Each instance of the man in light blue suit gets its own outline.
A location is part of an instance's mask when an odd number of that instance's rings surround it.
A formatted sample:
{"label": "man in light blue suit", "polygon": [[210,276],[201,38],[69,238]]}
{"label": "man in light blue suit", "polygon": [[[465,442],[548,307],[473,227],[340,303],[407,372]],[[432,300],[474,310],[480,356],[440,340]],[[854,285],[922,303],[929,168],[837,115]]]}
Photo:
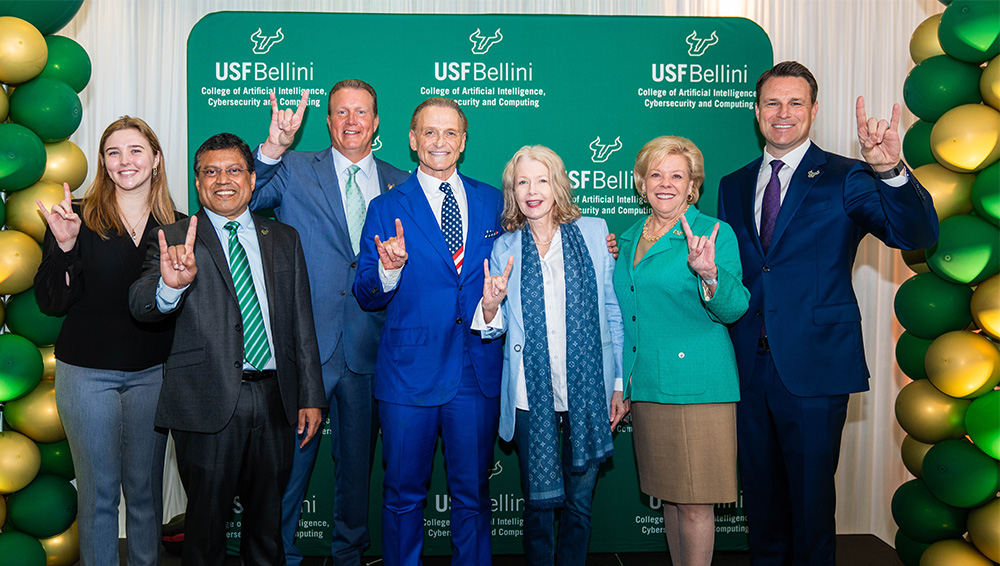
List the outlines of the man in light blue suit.
{"label": "man in light blue suit", "polygon": [[447,98],[431,98],[418,105],[411,120],[410,146],[418,155],[419,169],[404,182],[371,202],[363,231],[361,257],[353,289],[363,309],[385,309],[386,315],[375,374],[375,391],[382,428],[382,452],[386,467],[382,516],[383,556],[386,566],[419,565],[423,539],[423,512],[437,437],[442,436],[451,503],[452,565],[487,566],[491,563],[491,504],[488,481],[498,421],[501,365],[501,340],[484,340],[469,328],[483,290],[484,274],[481,267],[501,229],[502,197],[498,189],[457,173],[457,163],[465,147],[467,120],[458,104]]}
{"label": "man in light blue suit", "polygon": [[766,143],[762,157],[722,179],[719,194],[719,217],[731,225],[739,242],[744,284],[750,292],[749,311],[730,329],[740,374],[741,398],[737,411],[739,460],[749,532],[751,558],[753,565],[835,565],[835,478],[849,394],[867,390],[869,374],[863,349],[860,312],[851,281],[858,244],[869,233],[891,246],[910,250],[931,247],[938,237],[938,224],[931,198],[900,162],[899,106],[895,104],[890,121],[867,118],[862,97],[856,107],[859,140],[865,163],[823,151],[809,141],[809,131],[818,109],[816,80],[806,67],[796,62],[782,62],[762,75],[757,84],[756,117]]}
{"label": "man in light blue suit", "polygon": [[[372,386],[378,343],[384,321],[384,311],[363,312],[351,290],[357,265],[360,237],[367,203],[406,179],[406,173],[374,157],[371,151],[372,138],[378,127],[377,97],[373,88],[361,80],[343,80],[331,89],[327,118],[332,146],[316,153],[287,151],[301,123],[309,92],[305,92],[297,110],[279,110],[272,93],[272,117],[267,140],[260,146],[255,160],[257,183],[250,206],[255,210],[272,208],[277,219],[296,228],[301,236],[311,287],[313,311],[331,423],[331,451],[335,462],[332,555],[334,565],[358,565],[370,540],[368,528],[369,480],[378,427],[372,394]],[[292,474],[282,501],[282,534],[287,565],[298,566],[303,556],[294,543],[304,496],[320,443],[313,442],[295,451]]]}

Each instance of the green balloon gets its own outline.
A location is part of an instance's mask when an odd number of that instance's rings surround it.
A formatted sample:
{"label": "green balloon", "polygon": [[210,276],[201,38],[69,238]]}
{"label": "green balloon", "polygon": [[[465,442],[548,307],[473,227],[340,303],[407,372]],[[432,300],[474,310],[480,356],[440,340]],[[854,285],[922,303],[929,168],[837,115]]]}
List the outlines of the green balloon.
{"label": "green balloon", "polygon": [[49,346],[54,344],[58,336],[65,317],[61,316],[52,316],[40,311],[33,287],[21,293],[11,296],[7,303],[7,325],[10,331],[31,340],[38,347]]}
{"label": "green balloon", "polygon": [[930,135],[935,123],[918,120],[909,127],[904,135],[902,147],[905,159],[911,170],[927,164],[937,163],[931,150],[930,141]]}
{"label": "green balloon", "polygon": [[978,173],[971,189],[971,198],[975,211],[979,217],[987,220],[996,226],[1000,226],[1000,161],[998,161]]}
{"label": "green balloon", "polygon": [[893,518],[900,530],[913,540],[926,543],[931,543],[950,538],[960,538],[966,531],[966,523],[969,510],[948,505],[935,497],[928,489],[922,480],[914,479],[903,484],[896,490],[891,501],[891,510]]}
{"label": "green balloon", "polygon": [[983,101],[979,86],[982,69],[977,65],[963,62],[946,55],[939,55],[926,59],[914,67],[905,79],[903,89],[903,98],[910,111],[922,120],[929,122],[935,122],[947,111],[964,104],[977,104]]}
{"label": "green balloon", "polygon": [[983,453],[965,438],[941,441],[928,450],[922,463],[922,478],[930,492],[941,501],[951,506],[966,508],[976,507],[993,499],[1000,488],[1000,471],[997,461]]}
{"label": "green balloon", "polygon": [[970,284],[978,283],[1000,272],[1000,231],[997,227],[982,219],[971,215],[958,215],[946,219],[940,222],[940,234],[937,243],[926,251],[927,263],[932,272],[953,283]]}
{"label": "green balloon", "polygon": [[897,363],[904,374],[914,380],[925,379],[928,377],[924,366],[924,360],[928,349],[933,340],[920,338],[905,330],[900,336],[896,344],[895,353]]}
{"label": "green balloon", "polygon": [[40,382],[44,368],[41,354],[36,346],[26,338],[13,333],[0,334],[0,402],[8,401],[19,397],[31,391]]}
{"label": "green balloon", "polygon": [[75,92],[80,93],[86,86],[90,79],[92,70],[91,61],[85,49],[72,39],[66,37],[53,35],[44,38],[48,48],[48,57],[46,65],[39,76],[61,80],[69,85]]}
{"label": "green balloon", "polygon": [[61,533],[70,527],[77,515],[77,491],[65,478],[54,475],[40,474],[27,486],[21,490],[13,493],[8,497],[8,519],[15,528],[29,535],[39,538],[48,538]]}
{"label": "green balloon", "polygon": [[39,540],[21,532],[5,532],[0,535],[0,554],[3,558],[3,566],[45,566],[47,561],[45,550]]}
{"label": "green balloon", "polygon": [[1000,390],[994,390],[983,395],[974,400],[967,411],[965,421],[968,434],[974,444],[984,453],[995,459],[1000,460]]}
{"label": "green balloon", "polygon": [[37,77],[16,88],[10,99],[10,120],[15,123],[24,125],[37,134],[43,142],[48,143],[66,139],[76,130],[82,119],[82,104],[76,92],[66,83],[57,79],[46,77]]}
{"label": "green balloon", "polygon": [[76,477],[69,446],[67,438],[60,441],[52,443],[35,443],[40,452],[41,465],[38,474],[52,474],[63,478],[70,481]]}
{"label": "green balloon", "polygon": [[900,530],[897,530],[894,540],[894,545],[897,555],[904,566],[919,566],[920,558],[925,550],[930,546],[930,543],[926,543],[913,540]]}
{"label": "green balloon", "polygon": [[932,340],[949,331],[965,329],[972,321],[970,303],[973,291],[967,285],[957,285],[944,280],[933,273],[922,273],[914,276],[903,283],[897,291],[894,301],[894,308],[897,319],[904,328],[915,337],[928,340]]}
{"label": "green balloon", "polygon": [[44,173],[46,160],[44,144],[35,133],[22,125],[5,123],[0,125],[0,190],[11,191],[22,189],[34,184]]}
{"label": "green balloon", "polygon": [[5,0],[0,2],[0,16],[14,16],[27,21],[37,28],[42,35],[48,35],[59,31],[74,17],[81,7],[83,0]]}
{"label": "green balloon", "polygon": [[1000,2],[993,0],[956,0],[942,13],[938,31],[938,39],[944,51],[949,55],[962,61],[977,63],[982,63],[1000,54]]}

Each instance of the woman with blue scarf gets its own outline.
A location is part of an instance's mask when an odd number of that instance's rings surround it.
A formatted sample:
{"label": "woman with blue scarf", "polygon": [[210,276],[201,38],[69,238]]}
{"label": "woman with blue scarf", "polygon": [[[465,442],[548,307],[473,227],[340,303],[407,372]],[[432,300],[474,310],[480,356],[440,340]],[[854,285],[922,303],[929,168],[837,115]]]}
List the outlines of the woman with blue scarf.
{"label": "woman with blue scarf", "polygon": [[516,442],[526,505],[523,518],[526,563],[532,565],[556,564],[554,524],[556,509],[560,509],[558,564],[584,565],[591,531],[591,507],[599,464],[613,454],[612,431],[627,411],[622,400],[622,364],[623,324],[612,282],[615,261],[606,246],[607,224],[599,218],[582,218],[579,208],[573,204],[570,182],[560,157],[544,146],[524,146],[508,161],[503,174],[504,234],[497,238],[485,272],[484,297],[472,327],[491,339],[506,332],[499,432],[502,439]]}

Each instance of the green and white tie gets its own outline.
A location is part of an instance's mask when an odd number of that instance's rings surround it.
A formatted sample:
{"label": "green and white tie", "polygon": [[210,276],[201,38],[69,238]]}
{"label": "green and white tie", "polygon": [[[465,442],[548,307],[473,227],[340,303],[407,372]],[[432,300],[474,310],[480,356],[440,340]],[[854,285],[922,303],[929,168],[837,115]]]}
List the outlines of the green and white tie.
{"label": "green and white tie", "polygon": [[241,225],[236,221],[231,221],[226,223],[224,227],[229,231],[229,260],[231,272],[243,320],[245,360],[257,370],[262,370],[271,357],[264,323],[249,264],[246,253],[236,234]]}
{"label": "green and white tie", "polygon": [[355,175],[360,168],[357,164],[353,164],[347,169],[348,175],[346,183],[346,213],[348,224],[349,235],[351,239],[352,247],[355,256],[359,253],[359,248],[361,233],[364,224],[366,211],[364,198],[361,192],[360,188],[355,180]]}

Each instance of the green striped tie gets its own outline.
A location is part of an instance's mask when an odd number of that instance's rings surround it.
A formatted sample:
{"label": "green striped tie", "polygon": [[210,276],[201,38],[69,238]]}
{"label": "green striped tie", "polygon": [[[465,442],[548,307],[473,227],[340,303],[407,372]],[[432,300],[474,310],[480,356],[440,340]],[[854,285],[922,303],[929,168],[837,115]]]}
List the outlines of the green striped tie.
{"label": "green striped tie", "polygon": [[353,251],[356,256],[359,252],[359,248],[361,232],[365,221],[365,201],[359,186],[356,181],[355,176],[360,167],[355,164],[351,164],[347,170],[348,176],[346,183],[346,210],[349,233]]}
{"label": "green striped tie", "polygon": [[262,370],[271,357],[262,315],[246,253],[236,234],[241,225],[236,221],[231,221],[226,223],[224,227],[229,231],[229,262],[243,320],[245,360],[257,370]]}

